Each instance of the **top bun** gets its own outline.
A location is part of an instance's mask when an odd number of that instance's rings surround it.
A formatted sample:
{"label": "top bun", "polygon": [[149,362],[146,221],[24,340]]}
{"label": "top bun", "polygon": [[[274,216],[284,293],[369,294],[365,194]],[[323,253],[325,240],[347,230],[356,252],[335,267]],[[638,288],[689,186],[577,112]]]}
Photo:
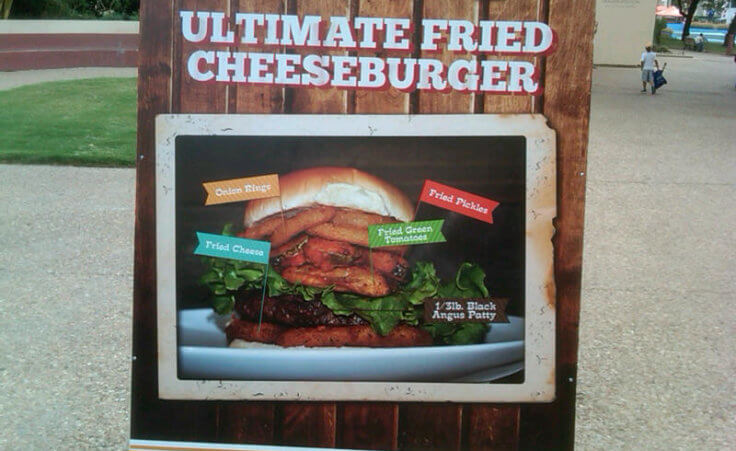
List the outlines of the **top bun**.
{"label": "top bun", "polygon": [[245,212],[244,223],[245,227],[250,227],[253,223],[282,211],[319,205],[350,208],[393,218],[405,222],[411,221],[415,212],[408,197],[392,185],[372,175],[353,168],[339,167],[316,167],[292,172],[279,177],[280,197],[259,199],[248,202]]}

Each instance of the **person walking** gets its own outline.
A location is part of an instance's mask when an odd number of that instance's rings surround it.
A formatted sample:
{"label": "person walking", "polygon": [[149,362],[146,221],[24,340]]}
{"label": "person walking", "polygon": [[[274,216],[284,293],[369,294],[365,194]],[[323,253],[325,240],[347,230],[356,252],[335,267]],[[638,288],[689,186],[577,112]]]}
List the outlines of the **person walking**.
{"label": "person walking", "polygon": [[656,53],[652,51],[652,44],[647,44],[644,51],[641,56],[641,60],[640,64],[642,73],[641,79],[643,88],[641,92],[646,94],[647,83],[650,83],[651,87],[651,93],[653,96],[656,92],[653,75],[655,68],[659,71],[659,65],[656,57]]}
{"label": "person walking", "polygon": [[695,48],[695,50],[699,52],[703,52],[704,50],[704,46],[706,41],[704,36],[701,32],[699,35],[694,38]]}

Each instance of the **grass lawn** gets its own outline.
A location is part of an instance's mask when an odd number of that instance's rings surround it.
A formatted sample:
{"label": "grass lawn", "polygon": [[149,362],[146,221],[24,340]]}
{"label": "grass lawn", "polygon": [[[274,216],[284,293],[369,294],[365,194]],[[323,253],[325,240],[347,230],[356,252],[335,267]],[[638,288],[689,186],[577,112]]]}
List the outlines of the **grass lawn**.
{"label": "grass lawn", "polygon": [[[683,49],[684,45],[681,40],[663,36],[660,39],[660,45],[667,47],[670,51]],[[726,47],[722,45],[722,42],[706,42],[704,48],[704,52],[709,53],[721,54],[725,54]]]}
{"label": "grass lawn", "polygon": [[98,78],[34,84],[0,92],[0,162],[13,163],[67,164],[91,166],[131,166],[135,165],[136,121],[136,78]]}

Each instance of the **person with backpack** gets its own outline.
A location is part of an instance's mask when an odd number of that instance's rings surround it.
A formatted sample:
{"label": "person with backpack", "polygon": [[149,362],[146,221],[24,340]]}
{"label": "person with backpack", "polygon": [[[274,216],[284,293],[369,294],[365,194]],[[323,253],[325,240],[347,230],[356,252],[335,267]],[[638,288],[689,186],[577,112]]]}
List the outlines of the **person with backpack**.
{"label": "person with backpack", "polygon": [[652,51],[652,44],[647,44],[644,51],[641,56],[641,60],[640,64],[642,73],[641,79],[643,88],[641,92],[646,94],[647,83],[651,83],[651,93],[653,96],[656,92],[656,88],[654,84],[654,75],[655,66],[658,71],[659,69],[659,64],[656,58],[656,53]]}

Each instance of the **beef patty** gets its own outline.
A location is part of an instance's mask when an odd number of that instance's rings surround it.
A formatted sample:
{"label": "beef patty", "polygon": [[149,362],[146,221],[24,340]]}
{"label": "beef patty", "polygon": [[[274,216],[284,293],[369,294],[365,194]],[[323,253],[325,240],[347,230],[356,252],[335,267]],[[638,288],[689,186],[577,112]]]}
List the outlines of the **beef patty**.
{"label": "beef patty", "polygon": [[[291,295],[282,295],[275,297],[266,296],[264,300],[262,321],[266,322],[298,327],[309,327],[322,325],[331,326],[363,325],[368,323],[357,315],[353,314],[348,316],[336,315],[328,308],[321,303],[318,298],[308,302],[299,296]],[[235,310],[242,319],[258,322],[261,305],[261,294],[257,292],[241,292],[236,295]]]}

